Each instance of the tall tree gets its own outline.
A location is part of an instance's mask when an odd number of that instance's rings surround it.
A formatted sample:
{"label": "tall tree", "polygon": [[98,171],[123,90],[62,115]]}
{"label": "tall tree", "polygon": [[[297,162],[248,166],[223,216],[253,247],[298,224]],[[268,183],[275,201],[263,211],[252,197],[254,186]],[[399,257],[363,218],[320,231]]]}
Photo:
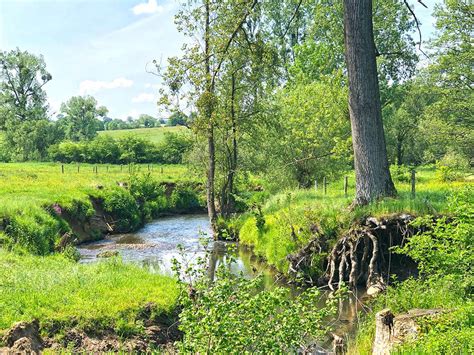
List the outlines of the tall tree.
{"label": "tall tree", "polygon": [[43,88],[52,78],[50,74],[46,69],[46,65],[42,56],[36,56],[27,52],[16,49],[9,52],[0,52],[0,129],[5,130],[5,143],[10,159],[19,160],[41,159],[45,157],[47,147],[59,138],[57,129],[53,123],[48,120],[47,114],[48,106]]}
{"label": "tall tree", "polygon": [[99,129],[99,118],[104,118],[107,114],[108,110],[103,106],[98,107],[97,101],[92,96],[76,96],[61,105],[61,112],[64,116],[59,123],[63,128],[67,139],[74,141],[87,140],[94,138],[97,134],[97,130]]}
{"label": "tall tree", "polygon": [[356,179],[356,191],[355,204],[366,204],[376,199],[386,196],[394,196],[396,192],[390,173],[383,127],[377,69],[372,17],[372,0],[344,0],[344,30],[346,63],[348,72],[349,94],[349,109],[351,121]]}

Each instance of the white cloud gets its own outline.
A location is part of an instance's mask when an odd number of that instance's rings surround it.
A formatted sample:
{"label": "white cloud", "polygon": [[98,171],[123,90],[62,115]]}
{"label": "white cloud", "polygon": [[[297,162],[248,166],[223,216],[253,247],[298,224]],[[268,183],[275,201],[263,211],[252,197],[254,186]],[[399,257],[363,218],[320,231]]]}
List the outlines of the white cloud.
{"label": "white cloud", "polygon": [[131,99],[133,103],[154,102],[155,100],[155,95],[147,93],[140,93],[139,95]]}
{"label": "white cloud", "polygon": [[108,82],[104,81],[100,81],[86,80],[81,82],[79,88],[79,94],[82,95],[88,94],[92,94],[96,93],[101,90],[106,89],[125,88],[133,86],[133,81],[125,78],[121,77]]}
{"label": "white cloud", "polygon": [[164,7],[158,5],[156,0],[148,0],[148,2],[142,3],[139,4],[133,7],[132,10],[135,15],[148,14],[160,13],[164,11]]}

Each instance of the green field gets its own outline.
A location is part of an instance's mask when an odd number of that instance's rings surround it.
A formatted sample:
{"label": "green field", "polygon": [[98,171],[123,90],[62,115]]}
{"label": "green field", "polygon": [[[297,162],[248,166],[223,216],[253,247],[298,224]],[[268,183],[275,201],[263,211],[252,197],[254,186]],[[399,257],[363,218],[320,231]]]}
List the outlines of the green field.
{"label": "green field", "polygon": [[[98,165],[80,164],[78,174],[78,164],[64,164],[64,174],[60,163],[0,163],[0,218],[22,211],[26,211],[57,203],[63,206],[68,206],[74,200],[82,200],[88,197],[91,191],[97,190],[97,186],[116,186],[118,182],[127,181],[129,177],[128,166],[110,165]],[[181,165],[150,165],[151,173],[154,178],[160,181],[167,181],[172,182],[188,180],[187,168]],[[135,170],[142,172],[148,172],[148,165],[136,165]],[[92,171],[96,165],[98,173]]]}
{"label": "green field", "polygon": [[175,127],[167,127],[145,128],[131,129],[119,130],[99,131],[98,134],[101,135],[106,135],[115,138],[121,138],[129,136],[132,136],[144,139],[152,142],[153,143],[160,143],[164,138],[164,134],[168,132],[177,133],[184,133],[188,132],[188,128],[181,126],[177,126]]}

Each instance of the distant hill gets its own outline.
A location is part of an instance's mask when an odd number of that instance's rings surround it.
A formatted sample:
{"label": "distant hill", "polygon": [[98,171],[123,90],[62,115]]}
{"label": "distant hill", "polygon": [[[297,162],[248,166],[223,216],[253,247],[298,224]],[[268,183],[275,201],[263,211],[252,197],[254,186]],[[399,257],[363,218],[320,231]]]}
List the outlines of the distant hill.
{"label": "distant hill", "polygon": [[99,131],[98,134],[101,135],[106,135],[110,136],[114,138],[122,138],[128,136],[133,136],[148,140],[154,143],[158,143],[162,141],[165,132],[184,133],[188,132],[190,130],[188,128],[180,126],[175,127],[165,127],[145,128],[131,129],[117,130]]}

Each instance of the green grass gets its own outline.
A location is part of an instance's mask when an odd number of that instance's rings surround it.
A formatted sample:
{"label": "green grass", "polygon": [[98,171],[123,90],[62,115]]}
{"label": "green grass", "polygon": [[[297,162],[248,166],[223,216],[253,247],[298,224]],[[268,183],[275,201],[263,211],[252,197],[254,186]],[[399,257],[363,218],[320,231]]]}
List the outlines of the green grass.
{"label": "green grass", "polygon": [[20,256],[0,249],[0,330],[8,329],[15,322],[39,319],[43,327],[50,325],[65,327],[73,325],[85,330],[90,329],[98,332],[102,329],[114,329],[119,332],[127,323],[131,328],[140,326],[135,320],[138,313],[145,304],[152,302],[156,305],[156,313],[167,313],[174,309],[178,293],[177,285],[173,279],[157,274],[153,274],[138,266],[124,263],[115,259],[91,265],[74,263],[59,255],[43,257],[27,255]]}
{"label": "green grass", "polygon": [[98,134],[101,135],[107,135],[114,138],[123,138],[128,136],[132,136],[144,139],[149,141],[153,143],[158,143],[162,142],[164,138],[164,134],[167,132],[180,133],[185,134],[188,132],[188,128],[181,126],[174,127],[163,127],[147,128],[129,129],[119,130],[99,131]]}
{"label": "green grass", "polygon": [[[472,180],[468,177],[462,181],[448,182],[441,182],[434,168],[419,168],[417,171],[416,198],[412,200],[410,183],[395,181],[398,192],[398,198],[388,198],[369,205],[351,210],[349,207],[352,201],[352,197],[355,193],[355,183],[354,176],[349,176],[349,186],[348,197],[344,196],[343,179],[333,182],[329,182],[326,195],[319,186],[318,190],[295,190],[282,193],[273,196],[263,205],[262,210],[266,223],[262,230],[258,230],[256,226],[256,220],[254,216],[248,216],[244,222],[240,232],[240,240],[243,244],[252,246],[256,254],[265,258],[269,264],[274,265],[279,271],[286,273],[288,269],[287,255],[295,252],[300,248],[308,243],[312,236],[309,227],[313,223],[317,224],[320,231],[330,240],[335,238],[349,228],[356,219],[366,216],[380,217],[398,213],[409,213],[414,215],[439,214],[446,212],[446,201],[450,192],[468,184],[472,184]],[[291,225],[295,231],[295,236],[291,232]]]}
{"label": "green grass", "polygon": [[[69,207],[73,200],[87,200],[90,193],[97,191],[97,186],[114,186],[119,182],[127,181],[129,177],[128,167],[115,165],[109,165],[107,170],[107,165],[98,165],[98,175],[93,172],[94,165],[81,164],[79,174],[76,164],[64,164],[65,173],[61,173],[61,164],[51,163],[0,163],[0,218],[11,215],[20,211],[28,211],[57,203],[65,207]],[[179,165],[152,165],[152,175],[156,180],[173,182],[190,180],[185,166]],[[135,166],[142,172],[148,172],[148,165]]]}

